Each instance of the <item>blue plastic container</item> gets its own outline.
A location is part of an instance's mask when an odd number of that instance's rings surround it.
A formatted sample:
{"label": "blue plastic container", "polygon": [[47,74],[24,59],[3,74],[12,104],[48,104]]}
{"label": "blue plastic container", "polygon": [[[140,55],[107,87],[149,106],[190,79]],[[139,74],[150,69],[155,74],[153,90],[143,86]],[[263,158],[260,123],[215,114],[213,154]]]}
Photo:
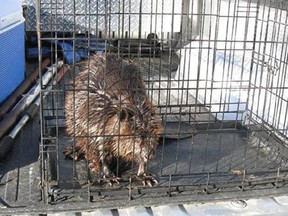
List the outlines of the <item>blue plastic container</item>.
{"label": "blue plastic container", "polygon": [[19,0],[0,0],[0,60],[0,104],[15,90],[24,79],[25,69],[25,52],[24,29],[24,20],[22,14],[22,9],[21,4]]}

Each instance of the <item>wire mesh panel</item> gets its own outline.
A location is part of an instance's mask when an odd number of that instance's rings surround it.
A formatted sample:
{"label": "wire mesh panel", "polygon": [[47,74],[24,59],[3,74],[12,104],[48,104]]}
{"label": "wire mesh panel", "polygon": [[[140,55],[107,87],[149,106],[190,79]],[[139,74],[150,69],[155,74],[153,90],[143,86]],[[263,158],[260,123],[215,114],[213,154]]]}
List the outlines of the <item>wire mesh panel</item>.
{"label": "wire mesh panel", "polygon": [[287,102],[288,96],[286,80],[287,59],[287,1],[196,0],[170,1],[68,1],[46,0],[37,2],[37,20],[40,50],[50,47],[51,57],[56,63],[63,62],[70,68],[61,81],[57,72],[53,81],[42,87],[41,181],[46,200],[55,202],[71,196],[96,201],[100,199],[120,199],[121,195],[140,200],[146,197],[202,193],[206,194],[241,191],[285,186],[287,166]]}

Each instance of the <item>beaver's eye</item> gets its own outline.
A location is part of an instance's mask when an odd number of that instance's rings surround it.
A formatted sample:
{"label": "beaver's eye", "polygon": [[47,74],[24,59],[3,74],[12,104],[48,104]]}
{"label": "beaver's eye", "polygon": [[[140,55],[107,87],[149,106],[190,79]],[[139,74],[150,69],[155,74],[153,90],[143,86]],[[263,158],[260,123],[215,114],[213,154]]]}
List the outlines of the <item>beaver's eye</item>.
{"label": "beaver's eye", "polygon": [[120,121],[122,121],[126,119],[127,115],[127,113],[123,110],[121,110],[119,114]]}
{"label": "beaver's eye", "polygon": [[124,109],[120,111],[119,115],[120,121],[126,120],[124,119],[131,120],[132,119],[134,115],[133,114],[130,110],[128,110]]}

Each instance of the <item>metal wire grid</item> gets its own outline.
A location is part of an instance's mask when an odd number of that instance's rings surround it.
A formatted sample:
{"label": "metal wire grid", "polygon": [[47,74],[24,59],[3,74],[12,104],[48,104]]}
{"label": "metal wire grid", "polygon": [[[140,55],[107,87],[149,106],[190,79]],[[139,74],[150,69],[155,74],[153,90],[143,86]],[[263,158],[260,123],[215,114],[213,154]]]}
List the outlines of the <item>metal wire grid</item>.
{"label": "metal wire grid", "polygon": [[[285,1],[250,1],[226,0],[210,1],[182,1],[180,13],[183,22],[178,23],[182,27],[182,32],[174,32],[175,23],[170,23],[171,29],[167,32],[163,32],[163,24],[157,40],[161,45],[161,50],[158,56],[152,46],[148,56],[143,57],[140,46],[143,42],[143,35],[139,31],[136,37],[139,46],[136,53],[124,53],[118,42],[117,55],[132,59],[139,66],[150,97],[157,106],[163,121],[164,134],[157,150],[156,158],[149,163],[149,170],[157,175],[161,181],[155,190],[163,188],[169,192],[177,190],[182,186],[188,190],[188,186],[199,189],[207,193],[212,189],[240,186],[242,191],[247,186],[270,183],[279,186],[279,182],[286,180],[287,149],[287,89],[286,78],[287,35],[286,31],[287,15]],[[65,81],[55,87],[43,101],[42,110],[43,131],[42,136],[42,182],[49,182],[49,188],[56,186],[62,189],[81,188],[88,182],[88,194],[93,194],[95,190],[102,193],[106,190],[89,185],[91,179],[87,167],[87,162],[65,161],[62,152],[68,144],[73,144],[73,138],[66,137],[62,129],[65,125],[64,120],[63,102],[66,89],[72,84],[67,77]],[[77,51],[76,43],[78,26],[75,21],[72,25],[74,31],[66,34],[56,34],[59,29],[52,28],[47,31],[54,30],[49,37],[43,36],[40,41],[53,41],[51,47],[55,49],[53,57],[57,61],[59,48],[54,42],[70,39],[73,43],[73,54]],[[89,56],[90,52],[89,45],[95,41],[105,44],[105,50],[115,40],[116,34],[112,29],[106,28],[105,34],[100,34],[95,38],[91,38],[89,33],[100,31],[87,25],[88,34],[83,40],[88,45],[86,50]],[[62,10],[66,3],[62,2],[39,2],[39,11],[53,5],[54,9],[60,3]],[[117,35],[129,39],[135,39],[135,35],[122,26]],[[73,55],[71,79],[81,70],[75,62],[75,54]],[[39,32],[47,32],[46,20],[39,19]],[[177,4],[173,1],[172,12],[165,15],[176,16]],[[158,32],[157,28],[152,28],[155,19],[150,21],[150,32]],[[125,184],[131,184],[128,173],[123,174],[126,179]],[[112,15],[106,10],[104,17],[109,21]],[[145,1],[140,1],[139,17],[141,22],[141,8]],[[88,24],[91,17],[88,12],[84,17]],[[70,15],[75,19],[77,15],[74,1],[74,12]],[[197,32],[197,37],[192,39],[190,32]],[[49,22],[52,26],[60,26],[57,22]],[[155,17],[163,15],[163,8]],[[189,21],[197,19],[192,25]],[[150,16],[155,16],[151,9]],[[122,15],[127,15],[123,9]],[[196,4],[199,11],[195,11]],[[117,174],[119,168],[117,162]]]}

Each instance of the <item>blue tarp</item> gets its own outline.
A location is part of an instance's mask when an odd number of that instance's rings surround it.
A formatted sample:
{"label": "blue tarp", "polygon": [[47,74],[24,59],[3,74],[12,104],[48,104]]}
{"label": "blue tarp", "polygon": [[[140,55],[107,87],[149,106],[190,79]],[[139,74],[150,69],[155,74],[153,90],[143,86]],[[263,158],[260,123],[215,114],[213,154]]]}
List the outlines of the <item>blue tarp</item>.
{"label": "blue tarp", "polygon": [[[103,42],[99,41],[95,35],[76,35],[76,36],[75,40],[68,39],[70,40],[61,39],[62,34],[61,33],[57,33],[57,40],[50,40],[50,43],[56,43],[61,52],[62,52],[65,63],[70,64],[72,64],[78,62],[82,59],[83,59],[87,58],[89,53],[102,53],[105,49],[105,42]],[[36,58],[38,55],[38,48],[36,47],[31,47],[27,49],[27,57],[30,58]],[[51,56],[51,46],[47,46],[43,45],[41,49],[42,51],[42,57],[49,57],[50,54]],[[32,37],[30,40],[33,41],[35,38]]]}

